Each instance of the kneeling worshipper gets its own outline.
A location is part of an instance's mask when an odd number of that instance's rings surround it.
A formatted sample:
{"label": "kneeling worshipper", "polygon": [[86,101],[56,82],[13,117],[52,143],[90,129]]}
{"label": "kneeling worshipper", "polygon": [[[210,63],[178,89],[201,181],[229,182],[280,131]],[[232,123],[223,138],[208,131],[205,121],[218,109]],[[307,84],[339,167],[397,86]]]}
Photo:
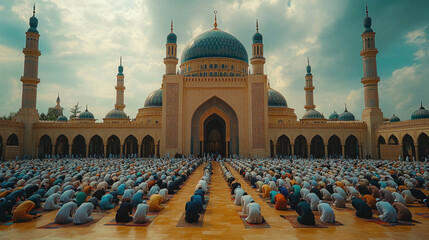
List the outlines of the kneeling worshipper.
{"label": "kneeling worshipper", "polygon": [[346,202],[342,195],[337,193],[334,193],[331,195],[331,199],[332,197],[334,207],[341,208],[346,208]]}
{"label": "kneeling worshipper", "polygon": [[[372,210],[370,206],[363,200],[358,198],[352,198],[352,206],[356,209],[356,213],[355,213],[357,217],[368,219],[372,219]],[[366,195],[364,196],[369,196],[373,197],[370,195]]]}
{"label": "kneeling worshipper", "polygon": [[322,222],[331,223],[335,223],[335,215],[333,210],[331,206],[327,203],[321,200],[318,206],[317,207],[318,210],[321,214],[320,219]]}
{"label": "kneeling worshipper", "polygon": [[[278,210],[287,210],[287,201],[283,193],[278,192],[275,196],[274,198],[275,202],[275,209]],[[279,189],[280,191],[280,188]]]}
{"label": "kneeling worshipper", "polygon": [[262,193],[263,193],[262,197],[265,198],[269,198],[270,196],[271,189],[268,184],[264,184],[262,187]]}
{"label": "kneeling worshipper", "polygon": [[130,215],[132,214],[133,206],[128,197],[127,199],[125,199],[118,209],[115,217],[115,221],[119,223],[127,223],[132,221],[133,219]]}
{"label": "kneeling worshipper", "polygon": [[133,218],[133,222],[136,223],[146,223],[148,220],[147,216],[149,213],[149,205],[145,202],[147,201],[143,200],[142,203],[138,204],[137,207],[136,211]]}
{"label": "kneeling worshipper", "polygon": [[39,194],[35,194],[33,195],[27,199],[32,201],[36,204],[35,205],[34,209],[37,209],[41,207],[40,200],[41,202],[41,197]]}
{"label": "kneeling worshipper", "polygon": [[193,201],[197,203],[198,212],[201,213],[205,212],[204,211],[202,200],[200,195],[194,195],[192,196],[191,197],[191,201]]}
{"label": "kneeling worshipper", "polygon": [[23,202],[19,205],[18,206],[14,212],[12,217],[12,221],[16,223],[22,222],[26,222],[38,217],[40,216],[38,215],[34,215],[30,214],[30,211],[35,207],[35,203],[32,201],[28,200]]}
{"label": "kneeling worshipper", "polygon": [[412,214],[411,212],[406,205],[397,200],[395,200],[395,201],[392,205],[395,209],[397,213],[398,219],[398,221],[404,221],[411,222],[412,220]]}
{"label": "kneeling worshipper", "polygon": [[376,198],[375,198],[371,195],[365,195],[364,194],[363,199],[366,203],[371,209],[376,209],[376,202],[377,204]]}
{"label": "kneeling worshipper", "polygon": [[270,193],[270,201],[271,203],[275,203],[275,196],[276,196],[278,192],[274,190],[273,189]]}
{"label": "kneeling worshipper", "polygon": [[56,193],[50,195],[47,199],[44,205],[44,210],[46,211],[59,209],[60,207],[60,194]]}
{"label": "kneeling worshipper", "polygon": [[194,195],[200,195],[203,201],[203,204],[206,204],[205,200],[204,193],[203,189],[201,187],[199,188],[196,190],[195,189]]}
{"label": "kneeling worshipper", "polygon": [[198,222],[199,216],[198,202],[194,201],[191,200],[186,203],[185,210],[185,221],[189,223],[193,223]]}
{"label": "kneeling worshipper", "polygon": [[142,203],[143,201],[143,190],[138,190],[136,194],[135,193],[132,199],[133,208],[134,207],[135,207]]}
{"label": "kneeling worshipper", "polygon": [[319,204],[320,200],[318,196],[314,193],[309,193],[305,196],[305,200],[310,204],[311,208],[312,211],[316,211],[318,210],[317,207]]}
{"label": "kneeling worshipper", "polygon": [[100,209],[103,210],[107,210],[111,209],[115,207],[113,203],[114,196],[110,194],[108,194],[104,195],[101,199],[100,204]]}
{"label": "kneeling worshipper", "polygon": [[377,202],[376,206],[379,213],[380,213],[379,218],[383,221],[390,223],[396,223],[397,221],[397,213],[394,207],[389,203],[385,201],[380,201],[380,199],[377,199],[378,202]]}
{"label": "kneeling worshipper", "polygon": [[246,191],[241,198],[242,214],[247,214],[247,206],[253,199],[250,195],[246,194],[248,193]]}
{"label": "kneeling worshipper", "polygon": [[75,214],[75,216],[73,222],[74,224],[78,225],[87,223],[93,220],[93,219],[91,216],[94,206],[92,203],[86,202],[80,205]]}
{"label": "kneeling worshipper", "polygon": [[297,217],[298,222],[304,225],[315,225],[315,218],[310,206],[310,204],[304,200],[301,200],[298,204],[296,208],[296,211],[299,215],[298,219]]}
{"label": "kneeling worshipper", "polygon": [[81,191],[82,192],[77,193],[76,196],[76,202],[78,206],[79,206],[86,201],[87,195],[87,194]]}
{"label": "kneeling worshipper", "polygon": [[261,224],[264,220],[264,219],[261,214],[261,209],[259,204],[254,202],[254,200],[252,200],[247,206],[247,211],[248,215],[246,219],[246,222],[253,224]]}
{"label": "kneeling worshipper", "polygon": [[12,218],[12,212],[13,204],[9,201],[3,201],[1,202],[0,203],[0,222],[7,222],[11,220]]}
{"label": "kneeling worshipper", "polygon": [[243,195],[245,191],[240,187],[239,187],[235,189],[235,195],[234,204],[240,206],[241,204],[241,198]]}
{"label": "kneeling worshipper", "polygon": [[77,204],[74,202],[69,202],[65,204],[64,204],[57,213],[54,222],[57,224],[66,224],[74,222],[72,217],[75,212],[76,212],[77,208]]}
{"label": "kneeling worshipper", "polygon": [[149,206],[149,210],[153,212],[158,212],[162,210],[164,208],[161,206],[162,200],[162,196],[157,193],[154,193],[150,198]]}
{"label": "kneeling worshipper", "polygon": [[71,189],[65,191],[61,194],[60,201],[60,202],[65,203],[69,202],[73,199],[75,195],[75,191]]}

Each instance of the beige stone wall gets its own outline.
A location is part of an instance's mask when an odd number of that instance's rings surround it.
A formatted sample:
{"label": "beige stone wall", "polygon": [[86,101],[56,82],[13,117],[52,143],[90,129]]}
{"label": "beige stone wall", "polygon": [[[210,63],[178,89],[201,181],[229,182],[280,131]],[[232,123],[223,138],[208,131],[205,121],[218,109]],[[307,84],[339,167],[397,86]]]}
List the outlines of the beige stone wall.
{"label": "beige stone wall", "polygon": [[[20,156],[22,154],[24,137],[24,127],[25,127],[24,123],[19,122],[11,120],[0,120],[0,139],[1,137],[0,145],[1,143],[0,150],[0,160],[4,159],[8,160],[10,159],[14,159],[17,154]],[[7,145],[7,141],[9,137],[14,134],[17,136],[18,140],[18,146],[8,147]]]}

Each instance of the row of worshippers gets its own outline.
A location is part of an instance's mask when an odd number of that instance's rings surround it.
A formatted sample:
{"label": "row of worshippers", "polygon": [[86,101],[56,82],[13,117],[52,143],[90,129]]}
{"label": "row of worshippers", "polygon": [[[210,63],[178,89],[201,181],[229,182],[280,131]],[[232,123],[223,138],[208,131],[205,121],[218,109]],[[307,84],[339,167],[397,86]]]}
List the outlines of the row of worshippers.
{"label": "row of worshippers", "polygon": [[196,223],[199,221],[200,215],[204,213],[205,209],[204,206],[207,202],[204,195],[209,193],[209,189],[208,185],[211,183],[212,165],[212,161],[204,161],[206,162],[205,166],[203,170],[203,177],[200,179],[195,188],[194,194],[191,196],[190,201],[187,202],[185,206],[185,221],[189,223]]}
{"label": "row of worshippers", "polygon": [[[30,160],[3,162],[0,166],[0,221],[5,222],[11,220],[15,222],[25,222],[40,216],[35,210],[41,208],[45,211],[60,209],[57,214],[58,222],[69,223],[72,215],[73,223],[82,224],[92,220],[90,213],[98,207],[102,210],[113,209],[119,202],[119,197],[129,200],[135,206],[143,202],[143,196],[151,197],[158,192],[162,193],[161,200],[166,199],[166,194],[174,194],[180,187],[190,174],[203,161],[196,159],[155,159],[151,160],[133,159],[80,159],[42,160]],[[159,208],[161,204],[156,204],[153,200],[154,209]],[[16,205],[16,211],[11,211]]]}
{"label": "row of worshippers", "polygon": [[231,190],[231,196],[233,194],[234,204],[242,207],[242,214],[247,216],[245,221],[251,224],[261,224],[265,221],[262,215],[261,210],[261,206],[255,202],[251,195],[250,195],[241,188],[241,183],[237,182],[229,170],[226,166],[224,161],[220,161],[219,163],[223,172],[223,175],[229,186]]}
{"label": "row of worshippers", "polygon": [[[277,204],[276,198],[283,200],[279,193],[288,199],[292,209],[296,209],[301,199],[306,201],[314,211],[318,210],[322,212],[321,221],[330,221],[335,218],[329,204],[321,201],[332,201],[335,208],[346,208],[346,202],[355,199],[361,199],[373,209],[377,209],[380,213],[380,219],[390,222],[401,221],[411,221],[411,213],[405,203],[425,202],[428,207],[427,197],[418,187],[427,186],[428,175],[425,171],[418,173],[402,162],[392,166],[392,162],[372,161],[366,161],[365,163],[355,162],[351,166],[361,165],[365,168],[350,167],[350,162],[337,160],[326,161],[306,160],[294,161],[293,164],[286,160],[255,160],[231,159],[231,164],[254,187],[263,193],[263,197],[270,198],[272,203],[276,203],[276,209],[283,210],[285,204]],[[332,213],[330,217],[323,217],[323,211]],[[377,169],[387,169],[391,168],[395,170],[384,171],[377,171]],[[395,215],[397,218],[389,218],[385,216]],[[410,178],[410,173],[415,174],[414,178]],[[390,202],[391,208],[384,204]],[[373,169],[368,167],[377,164]],[[363,216],[360,212],[356,214]],[[383,163],[390,167],[383,166]],[[390,213],[385,215],[386,211]]]}

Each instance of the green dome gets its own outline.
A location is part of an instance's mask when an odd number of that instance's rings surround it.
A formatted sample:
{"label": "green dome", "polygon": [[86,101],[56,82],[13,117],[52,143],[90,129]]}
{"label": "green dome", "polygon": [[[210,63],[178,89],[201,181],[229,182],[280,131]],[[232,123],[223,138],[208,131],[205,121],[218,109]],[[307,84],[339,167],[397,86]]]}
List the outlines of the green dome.
{"label": "green dome", "polygon": [[243,61],[248,63],[248,57],[246,49],[240,41],[232,35],[223,31],[216,29],[212,29],[196,37],[187,44],[184,49],[182,55],[181,59],[181,63],[183,63],[190,60],[202,58],[210,58],[214,57],[225,58],[231,58]]}
{"label": "green dome", "polygon": [[400,120],[399,116],[398,118],[394,113],[393,116],[388,120],[391,122],[399,122]]}
{"label": "green dome", "polygon": [[355,116],[346,109],[345,110],[345,111],[339,115],[339,120],[342,121],[355,121]]}
{"label": "green dome", "polygon": [[302,118],[303,119],[324,119],[324,118],[323,114],[322,114],[316,110],[314,109],[309,109],[311,110],[307,110],[304,114]]}
{"label": "green dome", "polygon": [[253,41],[253,43],[263,43],[263,37],[261,33],[257,32],[253,35],[252,39]]}
{"label": "green dome", "polygon": [[56,119],[56,121],[61,122],[67,122],[68,120],[66,116],[62,115],[60,116]]}
{"label": "green dome", "polygon": [[339,114],[335,111],[329,116],[329,120],[338,120],[339,118]]}
{"label": "green dome", "polygon": [[177,37],[172,31],[167,37],[167,44],[170,43],[176,43],[177,41]]}
{"label": "green dome", "polygon": [[162,92],[163,92],[161,88],[159,89],[158,89],[149,94],[149,95],[146,99],[144,105],[144,107],[162,107]]}
{"label": "green dome", "polygon": [[83,113],[79,114],[78,118],[81,119],[95,119],[93,114],[86,109]]}
{"label": "green dome", "polygon": [[116,109],[116,108],[112,110],[106,114],[105,118],[116,118],[114,119],[121,118],[126,118],[124,119],[128,118],[128,117],[124,111],[119,109]]}
{"label": "green dome", "polygon": [[412,115],[411,116],[411,120],[424,119],[429,118],[429,111],[424,108],[422,104],[421,103],[421,107],[418,110],[414,111]]}
{"label": "green dome", "polygon": [[271,88],[268,88],[268,106],[271,107],[287,107],[287,103],[286,100],[283,95],[279,92]]}

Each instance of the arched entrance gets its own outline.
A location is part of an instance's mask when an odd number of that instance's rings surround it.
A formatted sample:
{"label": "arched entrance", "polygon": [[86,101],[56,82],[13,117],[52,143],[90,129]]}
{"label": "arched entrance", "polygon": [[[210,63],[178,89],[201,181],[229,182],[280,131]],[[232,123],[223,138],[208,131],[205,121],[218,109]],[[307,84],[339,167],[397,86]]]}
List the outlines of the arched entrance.
{"label": "arched entrance", "polygon": [[119,138],[115,135],[113,135],[109,137],[107,141],[107,148],[106,157],[110,157],[109,158],[114,156],[119,157],[120,153],[120,142]]}
{"label": "arched entrance", "polygon": [[403,138],[402,143],[403,141],[403,158],[405,161],[408,156],[409,160],[408,158],[409,161],[413,160],[413,156],[415,156],[415,152],[414,141],[412,137],[410,135],[406,134]]}
{"label": "arched entrance", "polygon": [[395,135],[391,135],[388,140],[388,144],[391,145],[398,145],[399,141],[397,137]]}
{"label": "arched entrance", "polygon": [[73,140],[72,149],[72,153],[74,157],[86,157],[86,145],[85,138],[81,135],[77,135]]}
{"label": "arched entrance", "polygon": [[133,135],[129,135],[125,140],[124,145],[124,147],[123,151],[126,157],[130,157],[133,155],[138,153],[138,143],[137,139]]}
{"label": "arched entrance", "polygon": [[154,157],[155,153],[155,149],[154,140],[150,135],[146,135],[143,139],[141,147],[141,151],[142,157]]}
{"label": "arched entrance", "polygon": [[[237,116],[234,110],[224,101],[217,97],[212,97],[197,108],[192,116],[191,129],[190,152],[197,155],[203,155],[205,152],[219,151],[226,155],[239,154],[239,129]],[[217,129],[219,134],[222,138],[218,143],[218,147],[214,148],[216,145],[215,140],[213,143],[213,139],[207,139],[209,132],[205,131],[210,129],[205,128],[208,126],[212,129]],[[218,126],[208,124],[212,121],[205,121],[214,114],[217,115]],[[210,145],[205,141],[211,141]],[[208,146],[212,149],[207,149]],[[215,122],[211,123],[215,125]],[[215,138],[215,135],[211,136]]]}
{"label": "arched entrance", "polygon": [[310,154],[315,158],[324,158],[325,154],[325,151],[324,142],[321,136],[317,135],[316,136],[315,135],[311,141],[310,152]]}
{"label": "arched entrance", "polygon": [[97,135],[96,135],[92,137],[89,144],[89,153],[88,153],[90,157],[97,158],[102,157],[104,152],[104,148],[103,141],[101,137]]}
{"label": "arched entrance", "polygon": [[17,138],[16,134],[13,134],[9,136],[6,143],[7,146],[17,146],[19,145],[18,136]]}
{"label": "arched entrance", "polygon": [[3,139],[1,135],[0,136],[0,160],[3,160]]}
{"label": "arched entrance", "polygon": [[296,156],[303,158],[307,158],[308,157],[308,153],[307,149],[308,149],[307,145],[307,141],[305,137],[303,135],[299,135],[295,140],[294,148],[294,152]]}
{"label": "arched entrance", "polygon": [[207,118],[204,122],[204,154],[208,153],[209,154],[219,154],[225,157],[226,153],[226,125],[225,120],[220,117],[218,114],[213,114]]}
{"label": "arched entrance", "polygon": [[345,158],[357,158],[359,154],[359,147],[357,138],[353,135],[351,135],[346,139],[345,144]]}
{"label": "arched entrance", "polygon": [[282,156],[283,157],[290,156],[291,154],[291,146],[290,139],[285,135],[283,135],[279,137],[276,143],[276,155]]}
{"label": "arched entrance", "polygon": [[337,158],[341,157],[342,153],[341,144],[340,138],[338,136],[334,135],[330,137],[328,141],[328,157],[333,158]]}
{"label": "arched entrance", "polygon": [[43,158],[48,155],[52,155],[52,141],[50,137],[46,135],[43,135],[40,139],[39,143],[39,147],[38,152],[39,154],[39,158]]}
{"label": "arched entrance", "polygon": [[377,143],[378,149],[378,159],[381,159],[381,145],[382,145],[386,144],[385,139],[381,136],[379,136],[378,141],[378,145]]}
{"label": "arched entrance", "polygon": [[420,160],[425,160],[425,158],[428,158],[429,161],[429,137],[425,133],[421,133],[418,139],[418,151]]}
{"label": "arched entrance", "polygon": [[55,154],[60,156],[63,157],[69,154],[69,145],[67,137],[63,135],[60,135],[57,139],[55,150]]}

